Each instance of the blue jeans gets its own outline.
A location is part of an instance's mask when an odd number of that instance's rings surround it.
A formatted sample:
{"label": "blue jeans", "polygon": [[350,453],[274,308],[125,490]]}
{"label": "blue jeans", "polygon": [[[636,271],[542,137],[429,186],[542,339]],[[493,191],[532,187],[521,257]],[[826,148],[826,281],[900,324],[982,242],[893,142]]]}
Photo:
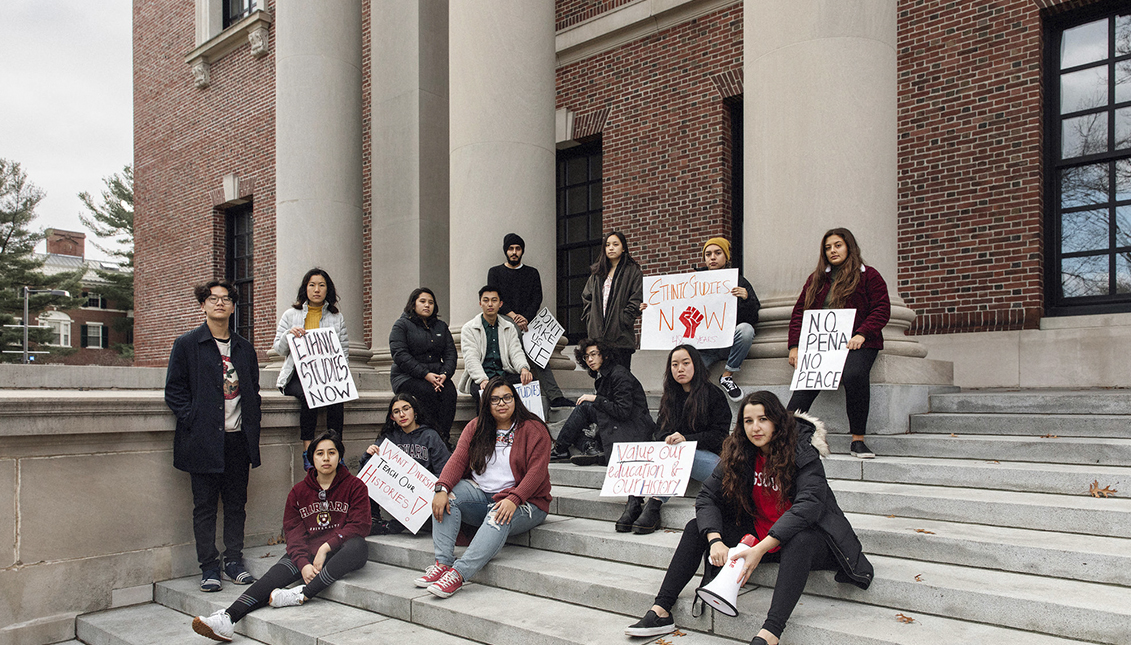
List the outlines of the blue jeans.
{"label": "blue jeans", "polygon": [[[511,533],[518,534],[525,533],[543,522],[548,513],[528,502],[516,509],[509,524],[496,524],[492,510],[495,504],[491,497],[471,481],[464,479],[457,483],[449,496],[450,510],[442,522],[432,519],[435,560],[440,563],[454,567],[465,581],[471,578],[499,552]],[[455,545],[461,522],[480,527],[464,553],[457,561],[454,556]]]}
{"label": "blue jeans", "polygon": [[737,372],[741,370],[742,362],[746,359],[755,334],[754,328],[748,323],[738,323],[735,328],[732,347],[728,348],[709,349],[699,350],[706,367],[708,368],[719,360],[726,360],[726,371]]}
{"label": "blue jeans", "polygon": [[[713,472],[720,458],[717,454],[708,451],[696,450],[694,454],[690,477],[693,480],[701,482],[705,481]],[[662,502],[666,502],[671,497],[655,497]]]}

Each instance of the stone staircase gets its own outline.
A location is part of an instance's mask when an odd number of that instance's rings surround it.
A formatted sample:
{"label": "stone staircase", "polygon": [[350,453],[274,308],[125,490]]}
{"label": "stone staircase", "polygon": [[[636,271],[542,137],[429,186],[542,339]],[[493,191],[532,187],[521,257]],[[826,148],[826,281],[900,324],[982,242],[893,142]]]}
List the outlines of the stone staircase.
{"label": "stone staircase", "polygon": [[[846,456],[848,436],[830,436],[834,456],[824,462],[831,485],[875,566],[876,579],[868,591],[834,582],[831,572],[815,572],[781,642],[791,645],[976,644],[1131,643],[1131,401],[1131,392],[978,392],[932,395],[930,413],[911,417],[912,434],[868,438],[880,458],[864,462]],[[545,524],[513,541],[457,595],[440,601],[410,582],[433,560],[430,538],[405,535],[369,538],[370,563],[303,608],[259,609],[237,624],[238,640],[284,645],[346,645],[356,643],[540,643],[553,644],[644,642],[623,636],[623,629],[650,607],[683,526],[693,515],[693,498],[673,500],[664,506],[664,530],[647,536],[614,533],[611,524],[623,507],[622,499],[598,497],[602,468],[554,464],[552,514]],[[241,589],[229,583],[220,594],[200,594],[195,576],[156,584],[153,603],[80,616],[75,631],[80,642],[102,645],[208,642],[190,631],[189,616],[228,606]],[[770,599],[777,566],[761,565],[739,599],[740,617],[690,616],[693,582],[674,610],[683,635],[662,638],[673,645],[747,642],[760,626]],[[249,549],[248,566],[260,575],[283,554],[283,546]],[[1118,490],[1114,498],[1090,497],[1092,482]],[[550,422],[557,427],[565,412],[553,411]]]}

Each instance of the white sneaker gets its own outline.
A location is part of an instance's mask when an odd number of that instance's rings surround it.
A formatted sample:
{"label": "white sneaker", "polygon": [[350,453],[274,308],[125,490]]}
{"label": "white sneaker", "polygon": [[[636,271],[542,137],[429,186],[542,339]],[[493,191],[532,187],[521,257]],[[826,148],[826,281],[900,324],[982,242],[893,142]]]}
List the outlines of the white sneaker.
{"label": "white sneaker", "polygon": [[304,595],[304,584],[290,589],[284,588],[277,588],[272,591],[269,597],[269,605],[276,608],[302,605],[306,599]]}
{"label": "white sneaker", "polygon": [[192,626],[194,631],[201,635],[217,641],[229,642],[233,640],[234,630],[232,621],[226,610],[219,610],[207,617],[198,616],[193,619]]}

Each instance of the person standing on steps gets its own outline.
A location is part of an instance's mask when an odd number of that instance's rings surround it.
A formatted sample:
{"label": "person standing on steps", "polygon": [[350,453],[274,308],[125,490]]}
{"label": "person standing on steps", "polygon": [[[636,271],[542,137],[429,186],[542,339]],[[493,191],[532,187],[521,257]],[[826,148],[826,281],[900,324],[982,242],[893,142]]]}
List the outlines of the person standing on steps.
{"label": "person standing on steps", "polygon": [[190,473],[193,498],[193,524],[198,562],[202,571],[201,591],[214,592],[221,590],[221,561],[215,545],[218,502],[222,498],[224,506],[224,574],[237,584],[252,584],[256,579],[245,567],[242,554],[249,469],[260,466],[259,444],[261,415],[258,360],[252,344],[230,329],[230,319],[239,294],[237,288],[225,281],[214,280],[194,288],[194,294],[206,319],[201,326],[179,337],[174,343],[168,364],[164,400],[176,417],[173,451],[174,468]]}
{"label": "person standing on steps", "polygon": [[[318,410],[309,408],[295,366],[294,358],[291,354],[288,337],[300,338],[310,329],[331,328],[336,331],[347,362],[349,357],[348,333],[343,316],[337,307],[338,297],[334,283],[326,271],[316,267],[309,270],[302,279],[295,302],[283,314],[278,323],[273,348],[285,360],[275,384],[283,394],[297,398],[300,405],[300,439],[303,445],[304,457],[311,441],[315,437]],[[327,429],[341,434],[344,426],[344,403],[325,405]],[[304,469],[309,470],[312,465],[304,461]]]}
{"label": "person standing on steps", "polygon": [[[367,486],[348,471],[342,460],[344,446],[338,433],[327,432],[311,442],[307,457],[313,465],[305,477],[292,488],[287,498],[283,519],[287,553],[263,576],[226,609],[219,610],[208,616],[196,616],[191,625],[197,633],[217,641],[231,641],[234,635],[234,625],[250,612],[266,604],[277,608],[302,605],[348,573],[361,568],[368,559],[368,547],[365,539],[370,527],[369,499]],[[300,579],[303,584],[293,588],[286,587]]]}
{"label": "person standing on steps", "polygon": [[[503,250],[507,261],[488,270],[487,284],[498,286],[502,303],[499,314],[514,322],[521,334],[528,331],[528,326],[540,311],[543,297],[540,275],[537,269],[524,263],[525,243],[522,237],[515,233],[508,233],[503,239]],[[534,379],[539,381],[541,391],[553,408],[571,407],[575,404],[564,396],[549,365],[543,368],[532,360],[528,360]]]}
{"label": "person standing on steps", "polygon": [[[840,379],[845,391],[846,408],[852,439],[849,453],[861,459],[875,458],[874,454],[864,442],[870,405],[870,371],[883,345],[882,331],[890,318],[891,308],[886,283],[877,270],[865,264],[859,247],[852,233],[847,228],[833,228],[823,235],[817,268],[808,278],[792,312],[788,335],[789,365],[796,367],[804,311],[812,309],[856,309],[852,336],[848,342],[849,353]],[[821,390],[798,390],[793,393],[787,406],[790,411],[807,412]]]}
{"label": "person standing on steps", "polygon": [[[731,411],[726,397],[720,389],[711,385],[698,350],[691,345],[679,345],[669,352],[659,411],[657,438],[672,446],[687,441],[697,441],[690,477],[697,481],[705,481],[715,467],[724,440],[731,422]],[[631,525],[633,533],[647,534],[656,531],[661,525],[661,506],[669,497],[651,497]],[[630,519],[627,514],[618,521],[618,526]]]}
{"label": "person standing on steps", "polygon": [[605,236],[603,253],[591,267],[591,274],[583,289],[581,318],[586,327],[588,338],[605,340],[616,355],[616,362],[631,370],[631,359],[636,347],[635,322],[640,315],[643,298],[643,276],[639,265],[629,252],[626,238],[620,231],[612,231]]}
{"label": "person standing on steps", "polygon": [[426,287],[419,287],[411,292],[402,314],[394,323],[389,335],[389,346],[393,361],[390,371],[390,378],[393,391],[398,394],[412,394],[429,418],[436,423],[435,430],[450,450],[450,434],[456,413],[457,399],[457,388],[453,380],[457,365],[457,350],[447,323],[439,318],[440,313],[434,292]]}

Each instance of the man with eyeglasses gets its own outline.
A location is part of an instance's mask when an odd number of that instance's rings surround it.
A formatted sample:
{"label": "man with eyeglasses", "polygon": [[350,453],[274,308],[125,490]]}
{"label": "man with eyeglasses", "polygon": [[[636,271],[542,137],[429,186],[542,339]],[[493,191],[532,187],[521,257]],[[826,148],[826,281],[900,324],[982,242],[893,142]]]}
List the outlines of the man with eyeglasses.
{"label": "man with eyeglasses", "polygon": [[[238,290],[226,281],[215,280],[195,288],[194,292],[205,318],[204,324],[176,339],[169,359],[164,399],[176,417],[173,454],[175,468],[190,473],[194,505],[193,519],[197,556],[202,572],[201,591],[212,592],[221,590],[221,572],[238,585],[252,584],[256,579],[246,570],[242,555],[249,469],[260,466],[259,439],[261,417],[258,362],[253,346],[229,327]],[[222,497],[224,506],[224,542],[223,567],[215,545],[218,502]]]}
{"label": "man with eyeglasses", "polygon": [[463,325],[461,332],[461,350],[464,361],[464,371],[459,384],[459,390],[472,395],[478,411],[480,402],[481,391],[492,377],[504,376],[512,383],[529,384],[533,379],[516,324],[498,314],[502,303],[498,287],[488,284],[479,290],[481,313]]}

